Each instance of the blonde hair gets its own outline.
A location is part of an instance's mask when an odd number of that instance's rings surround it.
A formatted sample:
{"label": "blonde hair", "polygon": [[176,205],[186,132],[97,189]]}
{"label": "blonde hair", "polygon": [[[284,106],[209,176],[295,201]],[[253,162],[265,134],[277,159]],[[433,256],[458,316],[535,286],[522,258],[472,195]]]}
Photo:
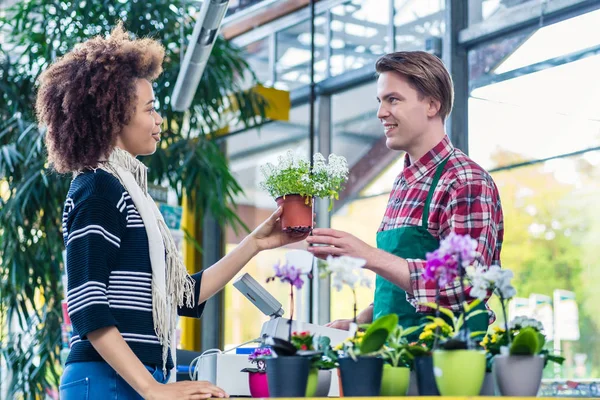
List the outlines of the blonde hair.
{"label": "blonde hair", "polygon": [[440,108],[438,114],[444,122],[452,110],[454,96],[454,92],[452,79],[448,71],[440,59],[433,55],[423,51],[404,51],[386,54],[378,59],[375,66],[378,74],[386,72],[395,72],[400,74],[407,78],[411,86],[422,96],[429,96],[440,102]]}

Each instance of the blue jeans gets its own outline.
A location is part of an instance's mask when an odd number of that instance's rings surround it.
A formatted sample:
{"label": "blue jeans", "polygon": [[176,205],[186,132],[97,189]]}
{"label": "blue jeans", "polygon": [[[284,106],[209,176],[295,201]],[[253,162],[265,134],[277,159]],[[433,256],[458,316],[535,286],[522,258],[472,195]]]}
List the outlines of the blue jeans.
{"label": "blue jeans", "polygon": [[[143,399],[110,365],[105,362],[75,362],[66,366],[61,378],[60,391],[60,399],[63,400],[134,400]],[[154,368],[156,367],[145,366],[148,370],[159,383],[167,383],[169,376],[164,377],[162,367]]]}

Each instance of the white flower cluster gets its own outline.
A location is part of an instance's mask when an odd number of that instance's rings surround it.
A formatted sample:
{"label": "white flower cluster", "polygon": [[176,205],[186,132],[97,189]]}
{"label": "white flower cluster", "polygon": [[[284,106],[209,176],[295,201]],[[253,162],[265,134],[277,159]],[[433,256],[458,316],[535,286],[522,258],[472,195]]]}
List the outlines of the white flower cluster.
{"label": "white flower cluster", "polygon": [[366,263],[366,260],[347,256],[336,257],[328,256],[326,263],[326,272],[331,274],[332,284],[338,291],[342,290],[344,284],[354,290],[358,284],[359,286],[370,287],[371,283],[368,277],[365,276],[363,268]]}
{"label": "white flower cluster", "polygon": [[522,316],[518,316],[513,319],[510,323],[509,328],[511,330],[520,329],[528,327],[531,327],[535,329],[539,332],[543,332],[543,324],[539,321],[535,319]]}
{"label": "white flower cluster", "polygon": [[342,184],[347,180],[349,171],[346,158],[331,153],[326,163],[325,157],[319,153],[314,154],[312,170],[309,160],[298,153],[288,150],[284,156],[279,156],[276,164],[268,163],[259,168],[264,180],[260,184],[261,188],[267,191],[275,198],[288,194],[300,194],[304,196],[309,196],[325,198],[337,198],[337,195],[342,188]]}
{"label": "white flower cluster", "polygon": [[467,272],[472,284],[472,288],[470,293],[472,297],[476,297],[483,301],[488,294],[488,291],[494,291],[505,300],[509,299],[515,296],[516,292],[515,288],[510,284],[513,277],[513,271],[506,269],[502,269],[497,265],[493,265],[488,268],[479,268],[471,267],[467,268]]}

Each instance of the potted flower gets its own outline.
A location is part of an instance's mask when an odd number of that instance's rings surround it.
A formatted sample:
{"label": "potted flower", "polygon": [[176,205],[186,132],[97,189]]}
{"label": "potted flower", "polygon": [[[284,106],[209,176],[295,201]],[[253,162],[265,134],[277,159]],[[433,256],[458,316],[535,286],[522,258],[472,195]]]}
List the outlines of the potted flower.
{"label": "potted flower", "polygon": [[[476,253],[477,242],[468,235],[458,235],[453,232],[441,241],[439,249],[432,253],[426,254],[427,262],[423,279],[436,282],[436,294],[435,303],[424,303],[435,311],[435,317],[428,317],[434,321],[442,316],[452,323],[453,337],[440,341],[440,327],[436,328],[433,346],[433,364],[436,384],[441,395],[446,396],[474,396],[479,394],[485,375],[485,352],[477,350],[474,337],[483,336],[486,331],[476,332],[471,332],[467,322],[477,315],[487,313],[485,309],[477,309],[482,303],[478,298],[470,303],[466,302],[465,289],[466,269],[474,260]],[[439,306],[440,289],[457,279],[460,287],[459,296],[460,296],[458,318],[453,311]]]}
{"label": "potted flower", "polygon": [[491,336],[486,336],[481,343],[487,351],[488,365],[492,363],[492,376],[501,395],[506,396],[536,396],[540,386],[543,370],[548,361],[560,363],[564,361],[563,357],[551,354],[543,348],[545,343],[542,324],[534,319],[523,317],[517,317],[509,325],[506,310],[507,304],[517,293],[511,283],[513,276],[512,271],[495,266],[487,268],[470,269],[469,276],[473,284],[471,295],[481,299],[491,292],[495,293],[499,297],[504,318],[504,329],[496,327]]}
{"label": "potted flower", "polygon": [[385,362],[383,372],[380,396],[405,396],[408,391],[410,383],[410,370],[414,357],[411,353],[409,344],[406,337],[422,328],[421,326],[411,327],[405,330],[401,325],[396,325],[388,338],[383,350],[383,358]]}
{"label": "potted flower", "polygon": [[278,262],[274,265],[274,276],[267,278],[267,283],[277,280],[290,286],[290,311],[288,340],[277,338],[268,338],[267,342],[271,347],[274,356],[267,360],[267,380],[271,397],[305,397],[310,364],[310,357],[300,355],[292,342],[292,326],[294,307],[294,287],[299,290],[303,287],[306,278],[312,278],[312,265],[313,255],[307,251],[293,250],[286,253],[286,261],[283,265]]}
{"label": "potted flower", "polygon": [[269,394],[266,370],[266,359],[272,356],[270,348],[260,347],[252,352],[248,357],[248,359],[251,363],[256,364],[256,368],[245,368],[240,372],[249,372],[249,385],[250,393],[253,398],[268,398]]}
{"label": "potted flower", "polygon": [[267,191],[276,201],[279,206],[283,205],[282,226],[284,231],[292,233],[306,233],[312,229],[313,221],[313,197],[330,198],[330,208],[348,177],[348,166],[345,158],[334,154],[330,155],[327,162],[321,153],[314,154],[312,166],[308,159],[290,150],[283,156],[278,157],[277,164],[267,163],[260,169],[264,179],[260,184],[261,188]]}
{"label": "potted flower", "polygon": [[330,346],[330,338],[322,335],[317,338],[312,334],[306,331],[298,333],[293,331],[291,341],[297,350],[299,354],[312,355],[306,390],[306,397],[327,397],[329,391],[331,380],[331,369],[336,367],[337,356]]}
{"label": "potted flower", "polygon": [[381,357],[385,343],[398,324],[398,316],[390,313],[379,318],[367,327],[366,331],[357,331],[349,338],[338,346],[340,353],[338,360],[343,394],[348,397],[363,396],[373,397],[380,395],[383,372],[383,358]]}

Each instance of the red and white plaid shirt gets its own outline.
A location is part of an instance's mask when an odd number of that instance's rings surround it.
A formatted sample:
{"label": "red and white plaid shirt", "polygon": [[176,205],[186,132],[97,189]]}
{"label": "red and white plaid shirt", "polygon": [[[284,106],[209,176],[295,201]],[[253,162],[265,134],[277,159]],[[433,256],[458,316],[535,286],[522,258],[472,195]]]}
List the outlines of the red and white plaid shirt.
{"label": "red and white plaid shirt", "polygon": [[[442,141],[415,163],[411,164],[408,153],[405,157],[405,168],[396,179],[392,189],[386,211],[379,230],[383,231],[410,226],[420,226],[427,195],[432,183],[436,168],[443,160],[450,156],[432,197],[428,222],[428,232],[440,240],[449,235],[451,231],[461,235],[467,234],[478,241],[477,254],[474,265],[500,265],[500,255],[503,236],[503,214],[498,190],[490,174],[459,150],[454,148],[446,135]],[[425,302],[435,302],[435,282],[427,282],[421,277],[427,261],[420,259],[408,259],[413,295],[407,295],[408,300],[415,306],[418,312],[431,312],[430,308],[418,305]],[[440,291],[440,305],[458,312],[460,299],[460,285],[456,281]],[[468,301],[470,287],[465,290]]]}

